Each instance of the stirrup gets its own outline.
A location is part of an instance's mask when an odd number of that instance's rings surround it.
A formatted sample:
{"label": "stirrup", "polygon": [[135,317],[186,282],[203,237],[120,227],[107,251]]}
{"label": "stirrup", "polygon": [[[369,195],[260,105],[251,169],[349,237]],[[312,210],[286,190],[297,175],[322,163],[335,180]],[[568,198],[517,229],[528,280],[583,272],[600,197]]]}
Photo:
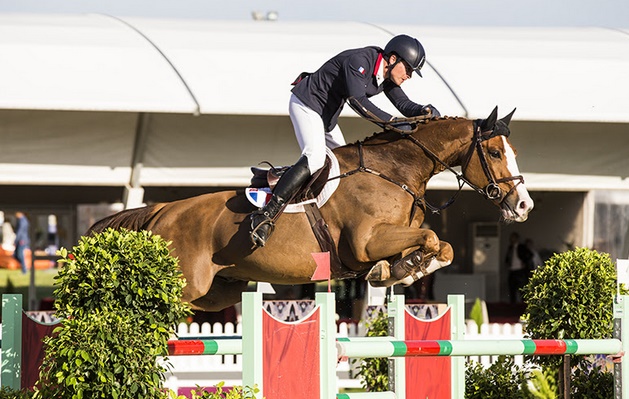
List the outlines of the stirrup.
{"label": "stirrup", "polygon": [[268,239],[273,231],[275,226],[271,219],[268,218],[262,221],[255,226],[253,226],[253,217],[252,219],[252,230],[250,233],[250,237],[251,241],[255,247],[264,247]]}

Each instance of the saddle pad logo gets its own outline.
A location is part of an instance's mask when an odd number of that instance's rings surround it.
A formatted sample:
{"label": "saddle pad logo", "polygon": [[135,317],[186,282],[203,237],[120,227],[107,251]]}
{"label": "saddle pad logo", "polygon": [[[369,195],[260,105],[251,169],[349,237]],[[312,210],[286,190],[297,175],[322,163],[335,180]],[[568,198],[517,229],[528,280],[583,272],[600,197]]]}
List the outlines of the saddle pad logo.
{"label": "saddle pad logo", "polygon": [[271,199],[272,195],[271,188],[246,188],[245,193],[246,197],[250,203],[257,207],[261,208]]}

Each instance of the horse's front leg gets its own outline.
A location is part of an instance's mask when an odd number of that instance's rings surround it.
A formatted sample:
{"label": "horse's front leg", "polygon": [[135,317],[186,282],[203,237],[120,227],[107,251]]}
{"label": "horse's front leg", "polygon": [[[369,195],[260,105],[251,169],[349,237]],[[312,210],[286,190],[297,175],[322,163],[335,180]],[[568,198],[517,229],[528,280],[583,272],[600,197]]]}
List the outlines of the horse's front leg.
{"label": "horse's front leg", "polygon": [[371,256],[383,256],[387,258],[379,261],[368,274],[367,278],[373,286],[390,286],[400,282],[405,285],[409,285],[440,268],[451,264],[453,257],[453,251],[451,245],[444,241],[440,241],[437,236],[432,230],[407,227],[391,226],[380,226],[372,237],[379,237],[375,240],[371,240],[365,246],[365,251]]}
{"label": "horse's front leg", "polygon": [[[399,281],[403,285],[408,287],[423,277],[430,274],[443,267],[450,265],[453,261],[454,255],[452,247],[448,242],[440,241],[440,250],[438,254],[430,259],[428,265],[424,267],[420,267],[420,270],[410,274]],[[395,269],[395,262],[392,268]]]}
{"label": "horse's front leg", "polygon": [[425,229],[386,224],[380,224],[370,228],[369,231],[358,231],[353,244],[353,249],[357,259],[362,262],[375,261],[390,258],[399,254],[405,255],[409,253],[413,250],[420,249],[427,254],[435,254],[439,252],[440,248],[440,241],[436,233],[429,229]]}
{"label": "horse's front leg", "polygon": [[432,273],[441,268],[451,264],[454,257],[453,250],[450,244],[444,241],[440,241],[440,249],[438,253],[432,256],[425,253],[420,249],[411,248],[399,255],[394,257],[390,260],[382,260],[376,263],[369,273],[367,279],[373,287],[388,287],[400,283],[405,286],[409,286],[418,280]]}

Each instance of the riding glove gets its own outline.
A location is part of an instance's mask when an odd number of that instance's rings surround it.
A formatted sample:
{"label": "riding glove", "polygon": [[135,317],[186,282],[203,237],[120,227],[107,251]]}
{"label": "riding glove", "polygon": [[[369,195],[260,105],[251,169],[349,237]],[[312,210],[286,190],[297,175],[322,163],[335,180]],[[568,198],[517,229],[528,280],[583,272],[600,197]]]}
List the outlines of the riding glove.
{"label": "riding glove", "polygon": [[390,122],[389,121],[389,126],[402,130],[406,131],[410,131],[414,130],[416,124],[410,123],[405,119],[403,118],[392,118]]}
{"label": "riding glove", "polygon": [[433,106],[430,104],[426,104],[428,105],[424,105],[421,109],[421,115],[431,115],[431,117],[440,117],[441,115],[439,111]]}

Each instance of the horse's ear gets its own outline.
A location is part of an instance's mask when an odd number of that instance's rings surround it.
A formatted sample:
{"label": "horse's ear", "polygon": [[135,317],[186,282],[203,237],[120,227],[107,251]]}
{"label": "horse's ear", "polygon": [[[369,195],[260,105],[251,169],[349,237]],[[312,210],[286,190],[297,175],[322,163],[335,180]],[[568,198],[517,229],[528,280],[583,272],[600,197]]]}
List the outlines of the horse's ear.
{"label": "horse's ear", "polygon": [[495,129],[494,128],[495,124],[497,120],[498,111],[498,107],[496,106],[493,110],[488,118],[483,120],[480,127],[482,132]]}
{"label": "horse's ear", "polygon": [[504,117],[500,119],[502,121],[508,126],[512,118],[512,117],[516,110],[516,108],[514,108],[513,111]]}

